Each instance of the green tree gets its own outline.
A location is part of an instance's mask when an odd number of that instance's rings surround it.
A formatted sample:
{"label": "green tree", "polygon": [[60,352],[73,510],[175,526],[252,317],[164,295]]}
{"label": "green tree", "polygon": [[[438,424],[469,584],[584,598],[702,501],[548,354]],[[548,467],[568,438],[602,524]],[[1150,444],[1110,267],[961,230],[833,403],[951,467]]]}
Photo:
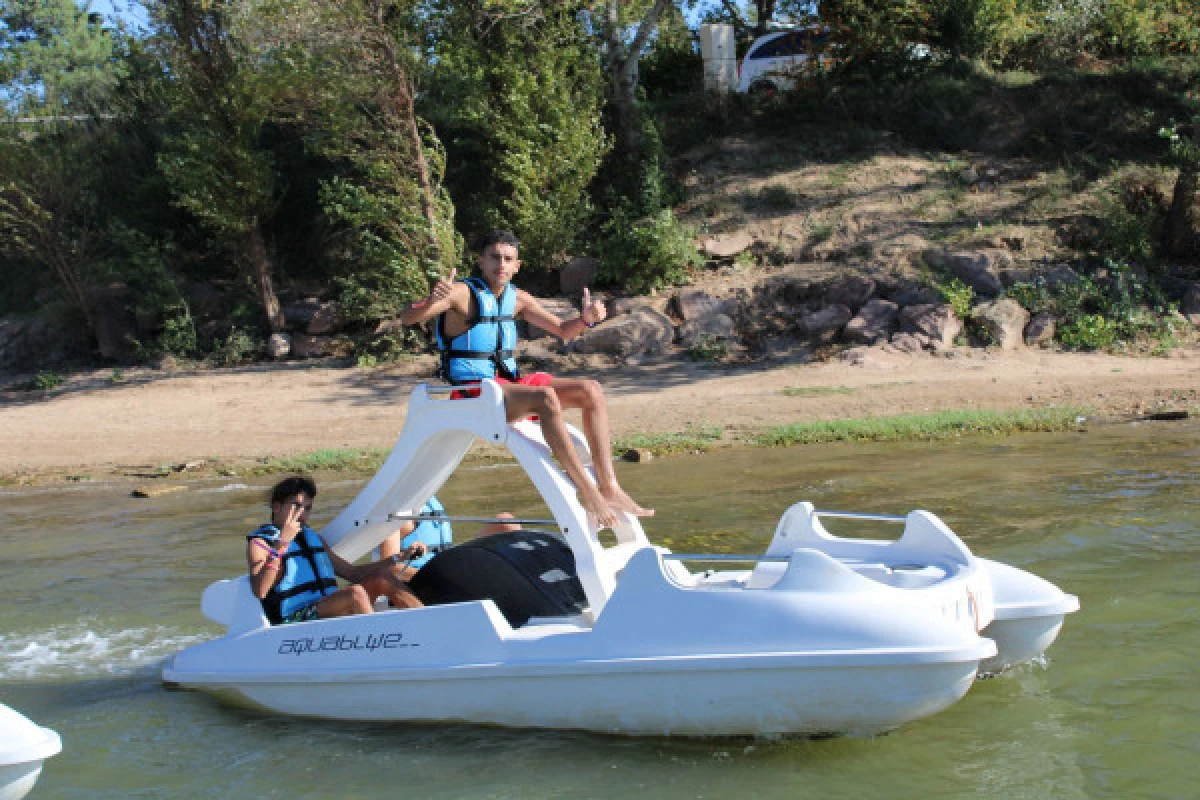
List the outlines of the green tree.
{"label": "green tree", "polygon": [[178,205],[214,234],[239,262],[246,265],[270,330],[280,330],[286,325],[275,288],[274,266],[264,229],[275,210],[277,181],[272,154],[261,142],[273,101],[270,82],[264,79],[264,65],[238,29],[245,8],[235,0],[162,0],[154,8],[159,27],[157,43],[169,81],[167,100],[172,125],[163,139],[157,162]]}
{"label": "green tree", "polygon": [[423,104],[448,143],[450,185],[458,200],[463,229],[474,235],[492,227],[510,227],[522,238],[522,259],[534,272],[550,270],[571,251],[592,207],[586,190],[610,145],[602,126],[603,82],[597,50],[581,19],[582,4],[544,1],[502,5],[476,0],[440,3],[431,48],[436,56]]}
{"label": "green tree", "polygon": [[79,6],[72,0],[0,0],[0,96],[10,110],[20,113],[60,114],[69,112],[90,113],[111,89],[118,77],[119,63],[115,57],[114,42],[98,14],[90,12],[86,4]]}
{"label": "green tree", "polygon": [[329,161],[331,174],[320,183],[319,200],[324,216],[329,258],[335,269],[347,312],[355,319],[365,321],[393,315],[403,303],[425,293],[431,281],[447,273],[460,259],[461,242],[454,229],[454,207],[442,185],[446,159],[437,136],[416,113],[415,100],[423,63],[418,33],[423,23],[421,4],[404,0],[349,0],[333,5],[301,0],[271,6],[270,13],[260,14],[256,37],[267,61],[276,65],[277,119],[302,130],[311,153]]}
{"label": "green tree", "polygon": [[14,268],[23,265],[48,271],[82,316],[89,333],[95,333],[89,293],[92,275],[101,258],[103,246],[99,199],[94,180],[98,173],[98,136],[90,128],[59,126],[57,131],[34,137],[12,135],[0,136],[0,253]]}

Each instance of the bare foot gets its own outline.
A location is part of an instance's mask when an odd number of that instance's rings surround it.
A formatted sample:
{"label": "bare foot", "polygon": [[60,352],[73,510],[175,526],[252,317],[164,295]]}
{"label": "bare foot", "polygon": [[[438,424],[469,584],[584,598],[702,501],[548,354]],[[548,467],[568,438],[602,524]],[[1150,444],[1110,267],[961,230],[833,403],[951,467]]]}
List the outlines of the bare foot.
{"label": "bare foot", "polygon": [[598,528],[612,528],[618,523],[619,519],[617,514],[609,504],[601,493],[594,488],[589,486],[585,489],[580,490],[582,504],[591,519],[595,521]]}
{"label": "bare foot", "polygon": [[638,517],[649,517],[654,515],[654,510],[641,507],[618,486],[600,490],[601,494],[608,503],[610,507],[618,511],[626,512]]}

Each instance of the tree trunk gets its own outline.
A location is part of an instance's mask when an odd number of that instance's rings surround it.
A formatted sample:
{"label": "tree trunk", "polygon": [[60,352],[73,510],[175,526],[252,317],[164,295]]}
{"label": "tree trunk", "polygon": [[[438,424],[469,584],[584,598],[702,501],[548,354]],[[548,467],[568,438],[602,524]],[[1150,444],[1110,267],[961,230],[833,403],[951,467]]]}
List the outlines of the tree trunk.
{"label": "tree trunk", "polygon": [[286,321],[273,286],[272,267],[263,236],[260,224],[256,218],[251,224],[248,236],[248,253],[251,263],[256,285],[271,332],[278,332],[286,329]]}
{"label": "tree trunk", "polygon": [[1169,259],[1187,258],[1196,255],[1200,238],[1196,216],[1193,212],[1197,201],[1198,183],[1198,165],[1186,162],[1180,169],[1173,191],[1172,202],[1168,212],[1164,228],[1162,245],[1164,256]]}
{"label": "tree trunk", "polygon": [[619,21],[619,0],[609,0],[606,9],[605,29],[606,33],[609,66],[612,84],[614,111],[614,146],[619,154],[636,154],[639,141],[636,116],[636,94],[638,83],[638,62],[647,42],[667,4],[667,0],[658,0],[642,19],[632,40],[628,46],[624,45],[625,37]]}
{"label": "tree trunk", "polygon": [[437,214],[432,182],[417,122],[413,100],[412,87],[408,77],[397,72],[396,78],[397,88],[395,93],[398,110],[401,114],[416,168],[418,185],[420,189],[422,213],[427,223],[432,260],[441,263],[442,255],[438,230]]}
{"label": "tree trunk", "polygon": [[421,197],[422,213],[427,225],[431,260],[442,262],[441,241],[438,234],[438,221],[433,185],[416,117],[414,101],[414,89],[411,76],[402,66],[386,22],[383,3],[373,0],[367,4],[377,26],[376,34],[378,43],[390,74],[393,88],[386,100],[410,147]]}

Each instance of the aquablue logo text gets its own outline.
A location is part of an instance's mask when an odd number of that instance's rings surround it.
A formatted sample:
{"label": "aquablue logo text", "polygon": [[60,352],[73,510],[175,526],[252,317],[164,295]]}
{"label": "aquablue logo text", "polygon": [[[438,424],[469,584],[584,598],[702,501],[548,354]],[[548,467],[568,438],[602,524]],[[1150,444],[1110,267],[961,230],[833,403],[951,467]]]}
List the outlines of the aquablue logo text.
{"label": "aquablue logo text", "polygon": [[339,635],[320,637],[309,637],[283,640],[277,650],[278,654],[289,654],[302,655],[306,653],[341,651],[374,651],[380,649],[394,649],[420,646],[413,643],[404,642],[402,633],[395,632],[379,634]]}

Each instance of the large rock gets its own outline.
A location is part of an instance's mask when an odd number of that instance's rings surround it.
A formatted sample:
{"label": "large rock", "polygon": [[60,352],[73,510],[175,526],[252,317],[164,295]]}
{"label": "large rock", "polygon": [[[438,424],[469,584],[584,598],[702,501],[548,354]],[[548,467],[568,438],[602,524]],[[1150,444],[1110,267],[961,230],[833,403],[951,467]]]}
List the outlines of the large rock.
{"label": "large rock", "polygon": [[958,278],[973,289],[978,296],[985,298],[994,298],[1002,292],[1003,286],[999,273],[1013,265],[1012,258],[1008,251],[992,249],[973,252],[952,252],[932,247],[923,254],[925,261],[932,267],[945,271]]}
{"label": "large rock", "polygon": [[843,330],[843,338],[849,342],[864,344],[875,344],[888,341],[891,332],[899,312],[899,306],[887,300],[875,298],[865,304]]}
{"label": "large rock", "polygon": [[285,358],[291,353],[292,347],[292,339],[291,335],[284,333],[273,333],[268,337],[266,345],[267,356],[274,360],[280,360]]}
{"label": "large rock", "polygon": [[936,349],[943,349],[953,347],[955,338],[963,331],[963,325],[949,304],[922,304],[904,307],[899,314],[898,321],[900,327],[904,332],[919,333],[928,338]]}
{"label": "large rock", "polygon": [[1066,264],[1056,264],[1048,271],[1042,275],[1043,280],[1046,286],[1050,288],[1061,286],[1073,286],[1079,283],[1082,279],[1080,275],[1072,268]]}
{"label": "large rock", "polygon": [[675,331],[670,319],[661,313],[648,309],[642,309],[609,320],[587,331],[574,342],[574,351],[582,353],[600,353],[624,357],[634,355],[657,354],[666,350],[673,342]]}
{"label": "large rock", "polygon": [[939,291],[934,288],[913,283],[904,283],[881,293],[884,297],[902,307],[906,306],[926,304],[936,304],[941,303],[943,299]]}
{"label": "large rock", "polygon": [[973,313],[974,318],[988,333],[992,341],[1003,350],[1019,349],[1024,343],[1024,332],[1030,319],[1030,313],[1012,298],[1004,297],[991,302],[982,304],[976,307]]}
{"label": "large rock", "polygon": [[306,325],[305,332],[311,335],[328,335],[336,332],[341,329],[343,323],[339,309],[336,303],[330,302],[321,302]]}
{"label": "large rock", "polygon": [[292,338],[291,347],[294,358],[316,358],[329,356],[335,354],[339,348],[336,338],[323,336],[314,336],[306,334],[295,334]]}
{"label": "large rock", "polygon": [[[580,307],[567,298],[538,298],[541,305],[564,321],[572,320],[580,315]],[[522,320],[517,321],[520,337],[530,339],[537,339],[552,335]]]}
{"label": "large rock", "polygon": [[812,282],[806,279],[791,275],[784,275],[770,278],[762,284],[759,290],[769,304],[780,302],[792,306],[801,305],[811,298],[814,292],[814,286]]}
{"label": "large rock", "polygon": [[680,326],[678,334],[681,345],[687,348],[694,347],[710,341],[727,341],[736,337],[736,327],[732,318],[725,314],[717,313],[708,315],[699,319],[689,320]]}
{"label": "large rock", "polygon": [[843,305],[856,312],[865,305],[873,295],[876,289],[876,282],[868,277],[850,275],[839,279],[829,286],[824,295],[824,301],[826,305]]}
{"label": "large rock", "polygon": [[818,343],[827,344],[836,340],[846,325],[854,316],[850,309],[843,305],[837,304],[824,307],[817,311],[806,314],[801,317],[799,326],[801,333]]}
{"label": "large rock", "polygon": [[749,249],[754,243],[754,238],[747,233],[743,231],[731,234],[712,236],[705,240],[702,245],[703,252],[710,257],[717,259],[731,259]]}
{"label": "large rock", "polygon": [[647,309],[661,313],[665,313],[670,298],[664,295],[638,296],[617,298],[607,305],[608,317],[614,317],[632,313],[638,310]]}
{"label": "large rock", "polygon": [[560,292],[564,295],[577,296],[582,294],[582,290],[595,284],[599,263],[597,259],[589,257],[572,257],[559,271]]}
{"label": "large rock", "polygon": [[1180,305],[1180,311],[1195,326],[1200,327],[1200,281],[1194,281],[1185,293]]}
{"label": "large rock", "polygon": [[316,297],[311,297],[298,301],[281,304],[281,310],[288,328],[295,330],[307,330],[308,325],[317,313],[322,303]]}
{"label": "large rock", "polygon": [[693,321],[708,316],[724,312],[724,306],[721,300],[700,289],[683,289],[675,296],[674,301],[675,310],[680,318],[685,321]]}
{"label": "large rock", "polygon": [[932,344],[928,337],[921,333],[899,332],[892,336],[891,341],[883,347],[885,351],[909,354],[921,353]]}
{"label": "large rock", "polygon": [[1053,341],[1056,331],[1056,319],[1053,313],[1044,310],[1033,316],[1026,327],[1024,333],[1025,344],[1032,347],[1043,347],[1048,345]]}

